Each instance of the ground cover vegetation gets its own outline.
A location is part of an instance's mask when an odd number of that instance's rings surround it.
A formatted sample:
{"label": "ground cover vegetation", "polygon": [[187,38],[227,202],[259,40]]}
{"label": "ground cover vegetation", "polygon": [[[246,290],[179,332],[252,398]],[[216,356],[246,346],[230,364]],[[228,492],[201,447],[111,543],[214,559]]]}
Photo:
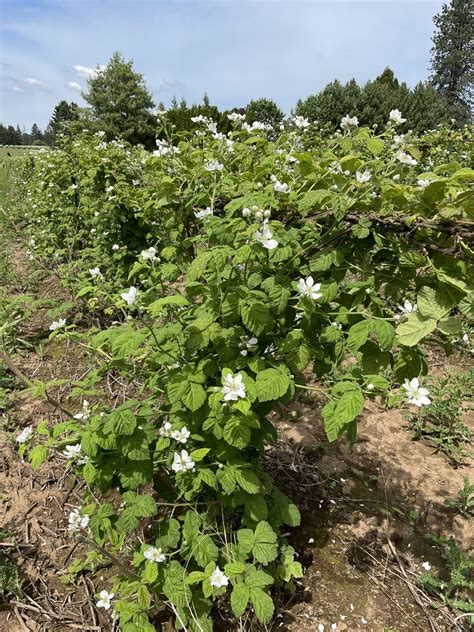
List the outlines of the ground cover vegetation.
{"label": "ground cover vegetation", "polygon": [[[213,120],[198,114],[192,132],[172,130],[165,112],[156,115],[156,149],[152,152],[122,141],[105,141],[105,131],[62,137],[58,150],[45,150],[16,159],[15,182],[18,215],[28,233],[28,255],[36,267],[53,266],[76,300],[57,305],[50,312],[50,340],[63,345],[74,341],[87,349],[90,366],[85,375],[68,386],[66,402],[55,401],[48,393],[59,381],[29,380],[26,390],[62,409],[63,421],[24,427],[16,439],[20,454],[37,468],[58,451],[86,485],[82,503],[68,514],[69,534],[88,546],[89,553],[70,567],[70,576],[107,563],[116,569],[100,589],[96,606],[112,612],[125,632],[152,630],[164,610],[173,612],[176,629],[211,630],[214,613],[270,624],[279,587],[291,588],[304,572],[285,531],[300,526],[299,508],[276,485],[261,463],[267,446],[278,439],[271,415],[293,401],[298,390],[321,395],[324,428],[329,442],[344,438],[352,445],[357,441],[357,421],[368,401],[387,407],[406,403],[416,412],[418,435],[431,429],[430,409],[438,405],[436,436],[448,441],[437,426],[447,417],[447,432],[460,432],[457,415],[438,395],[447,382],[430,383],[427,348],[468,350],[473,316],[472,263],[472,134],[468,129],[452,130],[442,126],[421,136],[398,133],[405,117],[394,107],[382,130],[358,126],[357,117],[343,116],[337,132],[329,137],[301,116],[291,116],[277,129],[258,121],[249,124],[240,113],[229,114],[230,134],[219,133]],[[129,395],[112,407],[100,385],[109,374],[133,386]],[[2,360],[11,369],[19,317],[16,311],[4,326]],[[456,587],[451,583],[447,599],[464,608],[464,599],[452,598]]]}

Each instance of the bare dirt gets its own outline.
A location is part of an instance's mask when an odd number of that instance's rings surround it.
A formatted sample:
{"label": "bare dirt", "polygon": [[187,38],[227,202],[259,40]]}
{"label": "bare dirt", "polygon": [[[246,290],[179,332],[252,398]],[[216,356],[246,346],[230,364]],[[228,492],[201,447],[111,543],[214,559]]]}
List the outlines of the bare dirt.
{"label": "bare dirt", "polygon": [[[444,500],[455,496],[472,469],[472,459],[457,469],[423,440],[414,442],[400,410],[385,411],[373,402],[368,405],[358,425],[358,441],[351,452],[344,440],[330,445],[325,439],[319,412],[324,402],[301,396],[292,407],[273,419],[280,433],[280,444],[267,452],[266,465],[284,491],[301,507],[303,525],[288,532],[288,541],[296,549],[305,570],[304,578],[297,583],[295,594],[280,594],[277,618],[266,630],[313,632],[324,630],[388,632],[467,630],[465,621],[446,609],[437,609],[416,580],[427,561],[436,572],[443,573],[443,561],[425,536],[431,534],[453,536],[464,551],[473,550],[474,532],[469,520],[444,506]],[[82,503],[81,488],[73,473],[64,469],[65,460],[57,455],[36,472],[18,458],[14,438],[27,424],[35,426],[43,419],[60,420],[60,413],[34,397],[18,397],[21,384],[12,385],[12,375],[5,371],[0,378],[12,393],[3,414],[0,438],[0,526],[12,534],[1,541],[0,555],[5,555],[18,566],[23,582],[22,596],[0,605],[0,632],[40,632],[84,630],[115,630],[113,623],[94,607],[97,576],[86,573],[76,585],[64,582],[65,567],[85,552],[67,533],[67,513]],[[32,350],[24,351],[14,360],[28,377],[76,379],[85,369],[82,351],[74,347],[62,348],[46,343],[40,356]],[[47,334],[47,317],[36,315],[25,331],[30,338]],[[52,277],[43,280],[41,288],[48,288],[48,295],[65,296]],[[20,276],[28,273],[18,253],[12,258]],[[67,383],[54,390],[59,400],[69,391]],[[224,623],[215,627],[222,632],[231,629]],[[464,421],[474,429],[473,414]],[[459,367],[458,358],[450,365]]]}

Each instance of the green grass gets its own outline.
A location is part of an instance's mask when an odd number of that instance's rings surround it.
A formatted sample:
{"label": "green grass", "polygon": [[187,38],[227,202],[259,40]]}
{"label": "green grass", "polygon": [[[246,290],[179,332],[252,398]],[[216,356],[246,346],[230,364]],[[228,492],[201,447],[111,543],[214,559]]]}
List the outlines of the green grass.
{"label": "green grass", "polygon": [[39,149],[44,148],[44,146],[28,146],[0,146],[0,159],[4,158],[8,158],[10,153],[10,157],[22,155],[26,152],[31,151],[36,151]]}

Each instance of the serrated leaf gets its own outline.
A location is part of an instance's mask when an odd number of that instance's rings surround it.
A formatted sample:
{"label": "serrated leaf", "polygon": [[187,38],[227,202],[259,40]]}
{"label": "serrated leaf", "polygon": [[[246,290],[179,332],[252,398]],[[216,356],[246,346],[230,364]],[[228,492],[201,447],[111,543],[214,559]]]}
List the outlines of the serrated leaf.
{"label": "serrated leaf", "polygon": [[250,592],[250,598],[256,614],[257,618],[261,623],[266,624],[270,622],[274,613],[274,606],[272,598],[264,591],[260,588],[253,588]]}
{"label": "serrated leaf", "polygon": [[232,591],[230,601],[232,610],[235,616],[238,617],[242,616],[246,609],[249,601],[250,596],[250,592],[249,587],[242,583],[235,585]]}
{"label": "serrated leaf", "polygon": [[436,290],[427,286],[422,287],[417,296],[417,303],[420,314],[425,318],[439,320],[446,318],[449,315],[452,305],[449,294],[440,290]]}
{"label": "serrated leaf", "polygon": [[316,189],[318,190],[313,190],[306,193],[304,195],[301,199],[298,204],[298,210],[303,216],[308,215],[310,211],[315,210],[320,210],[322,206],[330,200],[332,196],[331,192],[325,189]]}
{"label": "serrated leaf", "polygon": [[458,317],[454,316],[450,316],[442,320],[438,323],[438,330],[447,335],[452,335],[460,333],[462,328],[461,322]]}
{"label": "serrated leaf", "polygon": [[364,398],[360,390],[345,391],[337,402],[334,413],[341,427],[346,424],[352,421],[363,411],[364,405]]}
{"label": "serrated leaf", "polygon": [[136,418],[130,409],[117,409],[109,414],[103,428],[103,432],[118,435],[129,435],[133,434],[137,424]]}
{"label": "serrated leaf", "polygon": [[256,526],[254,534],[254,543],[252,548],[252,552],[256,560],[264,565],[268,564],[278,556],[277,537],[269,523],[265,521],[261,521]]}
{"label": "serrated leaf", "polygon": [[260,491],[261,487],[260,481],[258,477],[252,470],[246,469],[240,470],[236,469],[234,472],[234,478],[243,490],[250,494],[256,494]]}
{"label": "serrated leaf", "polygon": [[234,446],[240,449],[242,449],[249,445],[251,437],[251,432],[249,427],[244,424],[241,418],[237,417],[231,417],[227,422],[224,428],[223,435],[224,440],[230,445]]}
{"label": "serrated leaf", "polygon": [[257,335],[261,334],[264,331],[270,330],[273,324],[268,307],[264,303],[254,300],[243,302],[241,308],[241,313],[242,321],[249,331]]}
{"label": "serrated leaf", "polygon": [[256,377],[256,386],[258,399],[262,402],[274,400],[278,399],[286,393],[291,384],[289,377],[276,369],[270,368],[258,373]]}
{"label": "serrated leaf", "polygon": [[206,399],[206,393],[203,387],[199,384],[189,381],[186,384],[181,397],[181,400],[187,408],[193,412],[197,410],[205,403]]}
{"label": "serrated leaf", "polygon": [[396,331],[397,337],[399,344],[409,347],[415,346],[417,343],[436,329],[437,321],[434,319],[424,318],[418,313],[410,313],[407,320],[399,325]]}
{"label": "serrated leaf", "polygon": [[36,470],[44,463],[48,456],[48,450],[47,446],[43,445],[36,445],[29,453],[29,460],[31,464],[33,469]]}

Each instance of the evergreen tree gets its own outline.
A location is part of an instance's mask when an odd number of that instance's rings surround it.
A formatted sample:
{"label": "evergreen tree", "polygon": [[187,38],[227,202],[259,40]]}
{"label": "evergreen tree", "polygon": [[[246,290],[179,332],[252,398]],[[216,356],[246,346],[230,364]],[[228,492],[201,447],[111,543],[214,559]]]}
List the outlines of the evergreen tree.
{"label": "evergreen tree", "polygon": [[449,4],[444,4],[440,13],[433,17],[436,31],[432,39],[433,43],[431,62],[431,83],[446,100],[452,111],[452,115],[461,123],[466,122],[472,117],[474,69],[474,0],[450,0]]}
{"label": "evergreen tree", "polygon": [[433,86],[428,83],[420,82],[415,87],[410,96],[410,100],[407,107],[403,111],[408,123],[410,129],[417,133],[420,133],[430,129],[434,129],[437,125],[443,122],[448,122],[450,118],[450,110],[446,101],[441,98]]}
{"label": "evergreen tree", "polygon": [[31,142],[34,144],[38,144],[38,142],[43,142],[43,135],[40,128],[39,127],[35,122],[32,126],[30,134]]}
{"label": "evergreen tree", "polygon": [[119,52],[114,52],[105,69],[98,71],[95,77],[88,78],[88,91],[83,95],[90,108],[95,127],[105,132],[108,139],[121,138],[133,144],[140,143],[151,149],[155,143],[155,130],[156,122],[151,110],[154,106],[153,99],[147,88],[142,74],[134,71],[132,61],[126,62]]}
{"label": "evergreen tree", "polygon": [[273,100],[265,98],[262,98],[250,101],[246,108],[246,115],[248,123],[252,123],[255,121],[271,125],[275,129],[277,128],[284,118],[284,114]]}
{"label": "evergreen tree", "polygon": [[58,134],[67,132],[68,124],[72,121],[79,119],[79,108],[77,104],[73,102],[69,103],[62,99],[55,107],[48,125],[50,138],[52,134],[53,143]]}

